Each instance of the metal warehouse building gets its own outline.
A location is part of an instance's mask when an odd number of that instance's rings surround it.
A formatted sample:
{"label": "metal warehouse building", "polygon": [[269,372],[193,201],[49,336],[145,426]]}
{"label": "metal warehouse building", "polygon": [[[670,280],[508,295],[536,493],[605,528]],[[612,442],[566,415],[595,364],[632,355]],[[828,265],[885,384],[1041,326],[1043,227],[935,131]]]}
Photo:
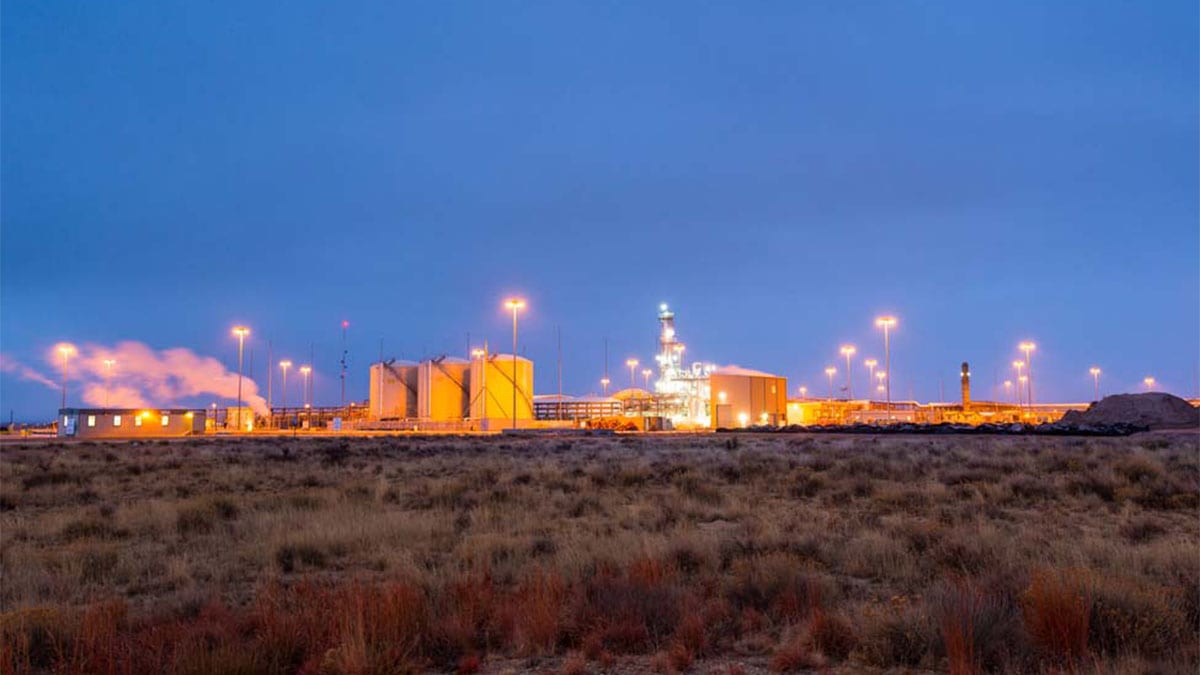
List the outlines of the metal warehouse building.
{"label": "metal warehouse building", "polygon": [[758,425],[782,425],[787,423],[787,382],[786,378],[759,371],[732,366],[714,369],[710,375],[711,403],[712,407],[711,424],[712,428],[728,428]]}

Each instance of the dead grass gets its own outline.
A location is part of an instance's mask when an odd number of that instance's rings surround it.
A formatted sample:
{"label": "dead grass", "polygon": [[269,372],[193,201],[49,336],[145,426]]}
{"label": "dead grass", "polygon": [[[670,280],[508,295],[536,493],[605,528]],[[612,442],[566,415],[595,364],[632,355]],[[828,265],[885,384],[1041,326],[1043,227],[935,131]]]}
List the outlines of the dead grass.
{"label": "dead grass", "polygon": [[430,438],[203,440],[166,444],[5,445],[0,461],[0,672],[330,672],[487,671],[495,664],[578,673],[613,668],[675,672],[745,661],[754,670],[924,668],[962,673],[1024,671],[1080,667],[1105,672],[1194,671],[1200,663],[1200,572],[1197,568],[1200,471],[1195,436],[1156,434],[1152,444],[1139,439],[727,436],[635,436],[601,439]]}

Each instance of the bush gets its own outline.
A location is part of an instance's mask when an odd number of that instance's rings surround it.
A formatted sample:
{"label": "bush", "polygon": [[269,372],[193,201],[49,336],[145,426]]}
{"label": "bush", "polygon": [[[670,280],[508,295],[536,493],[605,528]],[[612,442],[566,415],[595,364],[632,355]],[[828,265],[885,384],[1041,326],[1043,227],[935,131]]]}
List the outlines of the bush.
{"label": "bush", "polygon": [[1187,619],[1181,608],[1181,598],[1158,588],[1152,588],[1124,579],[1100,578],[1094,581],[1091,588],[1093,602],[1089,619],[1089,643],[1094,651],[1109,656],[1131,653],[1153,656],[1166,656],[1180,645],[1187,631]]}
{"label": "bush", "polygon": [[971,673],[1004,670],[1013,652],[1022,651],[1022,636],[1020,630],[1020,614],[1015,604],[1004,596],[986,591],[971,581],[960,579],[936,586],[930,598],[930,605],[941,634],[941,646],[946,655],[950,673]]}
{"label": "bush", "polygon": [[935,639],[936,630],[927,614],[920,608],[898,599],[891,608],[868,615],[860,650],[866,662],[872,665],[891,668],[898,666],[916,667],[920,665],[930,651]]}
{"label": "bush", "polygon": [[1045,656],[1056,661],[1076,662],[1087,655],[1089,627],[1092,602],[1090,591],[1081,579],[1087,575],[1077,570],[1056,571],[1044,570],[1035,574],[1030,585],[1021,598],[1026,628],[1034,644],[1040,648]]}
{"label": "bush", "polygon": [[313,568],[320,569],[326,565],[326,555],[324,551],[312,544],[300,543],[291,543],[280,546],[276,552],[275,559],[281,571],[285,573],[292,573],[301,565]]}
{"label": "bush", "polygon": [[858,644],[858,638],[851,624],[842,616],[827,613],[822,610],[815,610],[809,624],[808,633],[808,644],[815,650],[827,656],[837,659],[846,659]]}

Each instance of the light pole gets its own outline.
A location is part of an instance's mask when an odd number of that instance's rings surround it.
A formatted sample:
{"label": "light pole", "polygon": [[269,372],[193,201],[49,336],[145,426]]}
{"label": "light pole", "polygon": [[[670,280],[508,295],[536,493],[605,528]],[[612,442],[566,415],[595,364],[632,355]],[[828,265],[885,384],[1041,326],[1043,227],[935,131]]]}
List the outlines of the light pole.
{"label": "light pole", "polygon": [[518,311],[526,305],[523,300],[516,298],[510,298],[505,302],[505,306],[512,311],[513,324],[512,383],[512,427],[515,431],[517,427],[517,410],[516,406],[517,396],[517,356],[518,334]]}
{"label": "light pole", "polygon": [[76,352],[75,348],[70,345],[64,344],[59,346],[58,350],[63,359],[62,373],[61,400],[61,408],[66,408],[67,392],[68,360],[70,356]]}
{"label": "light pole", "polygon": [[801,396],[802,400],[807,400],[808,387],[804,386],[799,386],[799,392]]}
{"label": "light pole", "polygon": [[647,368],[641,371],[644,378],[644,387],[649,391],[649,379],[653,372],[652,370]]}
{"label": "light pole", "polygon": [[[1019,387],[1021,389],[1027,386],[1028,378],[1026,375],[1021,375],[1018,377]],[[1026,402],[1026,415],[1030,414],[1029,413],[1029,407],[1027,399]],[[1018,392],[1018,398],[1020,398],[1020,392]]]}
{"label": "light pole", "polygon": [[874,382],[874,370],[878,363],[877,360],[872,358],[864,361],[864,365],[868,368],[869,373],[868,382],[868,390],[869,392]]}
{"label": "light pole", "polygon": [[212,423],[212,427],[214,434],[217,429],[217,405],[216,401],[211,403],[211,408],[213,412]]}
{"label": "light pole", "polygon": [[243,326],[235,326],[232,331],[238,338],[238,376],[237,399],[237,430],[240,434],[242,430],[242,380],[243,358],[244,342],[245,338],[250,332],[248,328]]}
{"label": "light pole", "polygon": [[852,356],[856,353],[856,348],[852,345],[842,345],[839,352],[845,357],[847,370],[846,369],[847,395],[848,400],[853,400],[852,380],[851,369],[852,365],[851,360]]}
{"label": "light pole", "polygon": [[1020,385],[1017,390],[1017,405],[1020,407],[1023,403],[1023,393],[1025,380],[1022,371],[1026,364],[1021,360],[1016,360],[1011,363],[1016,370],[1018,382]]}
{"label": "light pole", "polygon": [[287,370],[294,364],[289,360],[283,360],[278,363],[282,371],[282,378],[281,407],[285,416],[285,424],[286,422],[286,400],[287,390],[286,386],[287,382]]}
{"label": "light pole", "polygon": [[116,364],[116,359],[105,359],[103,362],[106,368],[105,401],[105,408],[107,409],[110,404],[111,376],[112,366]]}
{"label": "light pole", "polygon": [[1025,354],[1025,362],[1027,367],[1026,372],[1028,376],[1028,390],[1027,403],[1031,411],[1034,400],[1033,389],[1033,383],[1031,353],[1036,349],[1036,344],[1030,341],[1020,343],[1019,347]]}
{"label": "light pole", "polygon": [[305,411],[306,421],[310,430],[312,428],[311,421],[310,386],[310,375],[312,371],[311,365],[300,366],[299,370],[303,377],[303,381],[302,396],[304,400],[303,407]]}
{"label": "light pole", "polygon": [[1005,389],[1007,399],[1012,402],[1012,380],[1005,380],[1003,384]]}
{"label": "light pole", "polygon": [[1143,382],[1146,387],[1147,391],[1153,391],[1156,383],[1155,377],[1148,376],[1144,378]]}
{"label": "light pole", "polygon": [[1093,376],[1094,382],[1094,401],[1100,401],[1098,380],[1102,371],[1099,367],[1094,366],[1089,369],[1089,373]]}
{"label": "light pole", "polygon": [[[885,372],[890,373],[890,329],[896,325],[896,321],[895,317],[889,316],[884,316],[876,319],[876,327],[883,327],[885,346]],[[885,384],[887,420],[891,420],[892,416],[890,390],[890,378],[887,378]]]}
{"label": "light pole", "polygon": [[308,389],[308,385],[311,381],[309,376],[312,375],[312,366],[308,365],[300,365],[300,375],[304,376],[304,407],[309,407],[312,403],[312,394],[310,389]]}
{"label": "light pole", "polygon": [[340,405],[343,409],[345,406],[345,388],[346,382],[347,360],[348,352],[346,344],[347,340],[347,331],[349,324],[348,320],[341,321],[342,335],[342,355],[340,363],[341,369],[340,376],[341,382]]}
{"label": "light pole", "polygon": [[601,385],[602,383],[603,394],[606,398],[608,394],[608,387],[610,383],[610,379],[607,377],[602,377],[600,381]]}
{"label": "light pole", "polygon": [[828,378],[829,382],[829,401],[832,401],[834,392],[833,385],[833,378],[837,371],[835,367],[830,366],[825,369],[825,372]]}
{"label": "light pole", "polygon": [[639,361],[634,358],[630,358],[625,362],[626,366],[630,368],[630,379],[631,389],[636,387],[636,383],[635,378],[636,378],[635,371],[636,367],[639,365]]}

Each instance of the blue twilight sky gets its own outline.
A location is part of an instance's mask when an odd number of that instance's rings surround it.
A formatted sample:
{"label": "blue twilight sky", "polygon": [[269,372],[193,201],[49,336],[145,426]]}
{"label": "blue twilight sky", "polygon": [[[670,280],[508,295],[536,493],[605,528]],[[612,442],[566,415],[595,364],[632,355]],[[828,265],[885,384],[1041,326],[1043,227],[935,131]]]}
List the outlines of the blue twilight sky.
{"label": "blue twilight sky", "polygon": [[19,375],[16,363],[57,378],[43,356],[58,340],[101,345],[136,339],[157,350],[181,346],[234,363],[233,324],[249,324],[260,381],[267,347],[300,363],[315,348],[317,403],[336,403],[339,321],[350,319],[350,395],[367,397],[367,366],[380,352],[408,358],[465,351],[468,338],[508,350],[510,324],[500,302],[508,292],[526,296],[521,350],[535,359],[538,390],[555,390],[555,328],[561,327],[567,393],[597,390],[607,335],[613,380],[626,383],[625,357],[652,359],[659,301],[671,302],[690,357],[774,371],[821,393],[841,342],[857,344],[856,385],[865,386],[861,358],[883,354],[873,317],[886,310],[900,317],[893,341],[894,396],[954,399],[959,362],[971,361],[980,399],[1007,376],[1020,339],[1034,339],[1038,400],[1086,400],[1092,393],[1088,366],[1100,365],[1106,391],[1132,390],[1149,374],[1174,393],[1195,395],[1200,345],[1199,21],[1196,2],[600,2],[206,3],[9,1],[2,4],[2,231],[0,291],[1,407],[19,418],[50,418],[58,392]]}

